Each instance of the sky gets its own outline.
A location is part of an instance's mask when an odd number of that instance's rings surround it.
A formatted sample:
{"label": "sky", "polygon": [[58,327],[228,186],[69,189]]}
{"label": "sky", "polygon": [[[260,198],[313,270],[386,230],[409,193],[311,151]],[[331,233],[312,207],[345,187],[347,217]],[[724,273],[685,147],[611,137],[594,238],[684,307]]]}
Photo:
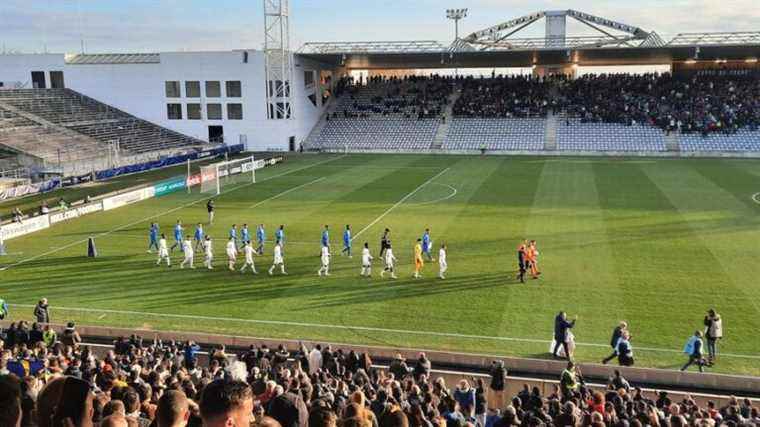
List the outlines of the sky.
{"label": "sky", "polygon": [[[433,40],[450,43],[454,36],[453,24],[445,19],[445,8],[469,8],[469,14],[460,24],[460,36],[536,11],[570,8],[657,32],[666,38],[680,32],[723,31],[758,31],[760,27],[760,8],[755,0],[612,0],[604,1],[578,0],[573,2],[549,0],[291,0],[291,49],[296,50],[306,41]],[[247,49],[259,49],[263,46],[264,21],[262,0],[0,0],[0,52],[52,53],[80,53],[83,38],[86,52],[145,52]],[[525,29],[524,36],[543,36],[542,22]],[[579,24],[568,26],[568,34],[587,35],[591,30]]]}

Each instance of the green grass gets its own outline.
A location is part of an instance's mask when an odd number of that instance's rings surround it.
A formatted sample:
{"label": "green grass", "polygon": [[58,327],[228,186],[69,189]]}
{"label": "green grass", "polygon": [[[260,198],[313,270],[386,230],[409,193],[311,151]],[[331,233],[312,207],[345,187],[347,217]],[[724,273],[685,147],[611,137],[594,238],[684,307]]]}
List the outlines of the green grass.
{"label": "green grass", "polygon": [[[575,356],[582,361],[597,361],[607,354],[609,334],[620,319],[629,321],[638,365],[673,369],[685,360],[679,352],[688,336],[700,327],[703,313],[712,306],[723,315],[726,334],[716,372],[760,375],[760,284],[760,206],[750,198],[760,190],[760,162],[752,160],[590,159],[557,159],[457,156],[376,155],[294,156],[281,165],[258,172],[259,183],[230,191],[217,199],[217,221],[210,231],[216,239],[216,271],[156,268],[153,255],[145,254],[148,221],[97,238],[99,259],[85,259],[85,242],[0,271],[0,295],[13,304],[33,304],[43,295],[51,300],[54,320],[73,319],[85,324],[303,339],[546,358],[555,313],[562,309],[580,317],[574,334],[580,344]],[[80,241],[92,235],[198,201],[158,219],[167,235],[178,217],[187,225],[206,220],[203,195],[180,193],[57,225],[53,229],[7,242],[11,255],[0,260],[5,266]],[[287,225],[286,263],[290,276],[244,276],[224,270],[223,248],[227,229],[231,223],[266,224],[270,238],[278,224]],[[340,249],[342,226],[352,224],[355,234],[388,210],[387,214],[355,240],[355,253],[366,239],[377,256],[381,230],[389,226],[400,265],[399,281],[358,278],[360,259],[335,256],[331,278],[317,278],[319,239],[323,223],[331,224],[334,253]],[[432,230],[433,241],[449,243],[449,276],[444,282],[434,279],[438,266],[426,265],[424,279],[411,280],[412,244],[427,226]],[[521,286],[514,279],[516,245],[524,237],[539,241],[543,278]],[[12,318],[29,318],[31,308],[12,306]],[[265,256],[256,259],[260,271],[271,263],[271,243]],[[388,212],[396,203],[447,167],[443,173]],[[179,316],[103,312],[98,309]],[[60,307],[93,309],[88,312],[65,310]]]}

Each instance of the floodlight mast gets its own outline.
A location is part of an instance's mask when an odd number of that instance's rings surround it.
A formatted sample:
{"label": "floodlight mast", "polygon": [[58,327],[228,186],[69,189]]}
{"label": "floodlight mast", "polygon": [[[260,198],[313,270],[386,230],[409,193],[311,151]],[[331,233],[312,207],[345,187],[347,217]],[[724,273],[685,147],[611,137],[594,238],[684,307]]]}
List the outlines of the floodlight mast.
{"label": "floodlight mast", "polygon": [[455,41],[459,40],[458,31],[458,22],[467,16],[468,10],[466,7],[461,9],[446,9],[446,15],[447,19],[453,20],[455,24]]}

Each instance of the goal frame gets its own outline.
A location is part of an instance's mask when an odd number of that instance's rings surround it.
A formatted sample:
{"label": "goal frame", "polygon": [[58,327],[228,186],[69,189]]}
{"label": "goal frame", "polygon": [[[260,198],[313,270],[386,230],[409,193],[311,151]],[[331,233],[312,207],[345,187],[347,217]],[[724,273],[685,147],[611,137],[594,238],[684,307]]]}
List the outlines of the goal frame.
{"label": "goal frame", "polygon": [[[214,171],[216,192],[215,193],[217,196],[221,194],[221,182],[222,178],[229,176],[229,174],[225,175],[224,177],[220,176],[220,171],[223,167],[234,164],[240,164],[241,166],[250,163],[251,184],[256,182],[256,178],[255,174],[256,166],[254,155],[250,155],[249,157],[245,157],[233,160],[228,160],[201,167],[201,175],[203,175],[203,169],[210,167],[214,167]],[[241,171],[240,175],[250,173],[247,171]],[[203,191],[203,183],[201,183],[201,191]]]}

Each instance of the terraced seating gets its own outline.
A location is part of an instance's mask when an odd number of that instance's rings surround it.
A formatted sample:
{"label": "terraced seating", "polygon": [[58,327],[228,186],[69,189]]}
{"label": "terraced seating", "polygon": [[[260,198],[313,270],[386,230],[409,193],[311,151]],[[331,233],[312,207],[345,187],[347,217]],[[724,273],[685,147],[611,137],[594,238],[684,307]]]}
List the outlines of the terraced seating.
{"label": "terraced seating", "polygon": [[680,147],[681,151],[696,152],[738,152],[747,151],[760,152],[760,130],[740,129],[736,133],[730,134],[715,133],[705,136],[697,134],[686,134],[680,135]]}
{"label": "terraced seating", "polygon": [[351,149],[410,150],[419,149],[429,149],[438,127],[439,121],[435,119],[353,119],[332,119],[327,122],[317,138],[314,145],[322,148],[339,146]]}
{"label": "terraced seating", "polygon": [[478,150],[484,148],[489,150],[510,151],[520,151],[525,150],[532,151],[543,150],[546,124],[546,120],[542,118],[510,119],[481,119],[456,118],[451,121],[448,134],[442,148],[449,150]]}
{"label": "terraced seating", "polygon": [[0,130],[29,126],[33,126],[36,124],[34,122],[26,118],[19,115],[12,111],[5,109],[0,106]]}
{"label": "terraced seating", "polygon": [[557,149],[561,151],[621,151],[626,152],[649,151],[666,151],[665,136],[661,130],[655,127],[646,125],[635,125],[629,126],[612,123],[583,123],[577,118],[559,122],[557,130]]}

